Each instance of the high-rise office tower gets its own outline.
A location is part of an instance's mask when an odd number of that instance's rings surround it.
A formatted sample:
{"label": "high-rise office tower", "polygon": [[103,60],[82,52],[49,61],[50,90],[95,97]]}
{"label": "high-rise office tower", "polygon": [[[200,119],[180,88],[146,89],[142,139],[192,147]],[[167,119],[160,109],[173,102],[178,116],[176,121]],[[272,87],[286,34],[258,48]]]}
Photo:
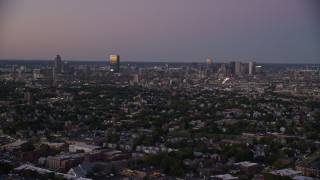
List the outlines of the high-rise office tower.
{"label": "high-rise office tower", "polygon": [[55,74],[61,73],[62,66],[62,62],[61,57],[60,55],[56,55],[54,63],[54,66]]}
{"label": "high-rise office tower", "polygon": [[41,76],[41,69],[40,69],[36,68],[38,69],[33,69],[33,75],[34,79],[39,79]]}
{"label": "high-rise office tower", "polygon": [[236,61],[238,62],[235,62],[235,74],[236,74],[240,75],[242,72],[241,66],[241,62],[240,61]]}
{"label": "high-rise office tower", "polygon": [[227,71],[226,65],[225,64],[221,64],[220,67],[220,73],[223,73],[221,74],[226,75]]}
{"label": "high-rise office tower", "polygon": [[258,74],[261,73],[262,66],[256,66],[255,68],[255,72]]}
{"label": "high-rise office tower", "polygon": [[234,74],[235,72],[235,62],[233,61],[229,63],[229,72],[230,74]]}
{"label": "high-rise office tower", "polygon": [[249,75],[253,75],[255,72],[256,62],[254,61],[250,62],[249,63]]}
{"label": "high-rise office tower", "polygon": [[120,70],[120,56],[118,55],[111,55],[109,56],[110,60],[109,62],[110,68],[110,70],[113,72],[118,73]]}
{"label": "high-rise office tower", "polygon": [[62,70],[63,74],[68,75],[69,75],[69,67],[70,69],[68,61],[66,61],[63,63]]}
{"label": "high-rise office tower", "polygon": [[207,70],[206,68],[207,71],[206,72],[208,76],[212,75],[213,73],[213,63],[211,59],[207,59]]}
{"label": "high-rise office tower", "polygon": [[211,69],[212,67],[212,60],[211,59],[207,59],[207,69]]}
{"label": "high-rise office tower", "polygon": [[134,83],[138,83],[139,81],[139,74],[135,73],[137,74],[134,74],[133,81]]}
{"label": "high-rise office tower", "polygon": [[167,72],[170,68],[169,69],[169,64],[165,64],[165,69]]}

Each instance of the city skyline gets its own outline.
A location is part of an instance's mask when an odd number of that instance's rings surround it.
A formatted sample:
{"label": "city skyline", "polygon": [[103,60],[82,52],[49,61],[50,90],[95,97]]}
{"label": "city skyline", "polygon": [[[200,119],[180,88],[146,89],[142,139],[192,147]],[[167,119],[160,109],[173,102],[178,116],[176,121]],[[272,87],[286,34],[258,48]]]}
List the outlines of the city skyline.
{"label": "city skyline", "polygon": [[30,0],[26,2],[18,1],[13,2],[1,1],[0,36],[0,59],[42,59],[49,60],[57,54],[62,55],[65,60],[87,60],[108,61],[108,55],[113,53],[120,54],[123,61],[190,62],[205,62],[208,57],[213,63],[220,62],[240,61],[246,63],[253,61],[260,63],[320,63],[320,43],[318,15],[318,5],[316,1],[303,2],[295,0],[257,2],[250,0],[245,0],[240,2],[230,1],[204,1],[200,3],[195,1],[164,1],[152,2],[141,0],[137,2],[113,1],[104,2],[100,1],[91,2],[81,1],[75,2]]}

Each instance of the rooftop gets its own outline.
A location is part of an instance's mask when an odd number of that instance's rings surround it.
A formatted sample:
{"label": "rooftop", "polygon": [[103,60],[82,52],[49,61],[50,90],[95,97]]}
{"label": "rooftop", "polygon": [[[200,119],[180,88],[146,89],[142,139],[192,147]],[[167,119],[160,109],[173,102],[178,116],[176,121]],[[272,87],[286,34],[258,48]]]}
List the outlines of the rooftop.
{"label": "rooftop", "polygon": [[292,177],[298,175],[302,174],[301,173],[300,171],[296,171],[290,168],[285,169],[277,170],[276,170],[269,173],[282,176],[288,176]]}
{"label": "rooftop", "polygon": [[258,163],[254,163],[246,161],[241,162],[235,163],[235,165],[238,165],[248,167],[258,165]]}
{"label": "rooftop", "polygon": [[91,145],[83,144],[77,144],[73,145],[68,145],[70,146],[74,146],[84,148],[94,149],[101,148],[100,146]]}
{"label": "rooftop", "polygon": [[222,174],[220,175],[210,176],[209,179],[218,178],[225,180],[234,180],[239,178],[237,177],[235,177],[229,174]]}
{"label": "rooftop", "polygon": [[14,147],[18,147],[27,142],[28,141],[16,141],[11,143],[10,142],[9,146]]}

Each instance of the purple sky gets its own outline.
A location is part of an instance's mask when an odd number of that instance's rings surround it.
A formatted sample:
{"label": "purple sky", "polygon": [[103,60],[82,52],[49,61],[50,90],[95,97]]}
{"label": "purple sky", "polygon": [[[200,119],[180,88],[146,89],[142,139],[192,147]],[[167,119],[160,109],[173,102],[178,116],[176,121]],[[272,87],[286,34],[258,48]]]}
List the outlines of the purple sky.
{"label": "purple sky", "polygon": [[320,6],[315,0],[169,0],[49,0],[0,0],[0,59],[53,59],[56,54],[60,54],[64,60],[107,60],[111,53],[120,54],[122,61],[175,61],[204,62],[208,58],[218,62],[227,62],[235,60],[246,62],[253,60],[257,62],[302,63],[320,63]]}

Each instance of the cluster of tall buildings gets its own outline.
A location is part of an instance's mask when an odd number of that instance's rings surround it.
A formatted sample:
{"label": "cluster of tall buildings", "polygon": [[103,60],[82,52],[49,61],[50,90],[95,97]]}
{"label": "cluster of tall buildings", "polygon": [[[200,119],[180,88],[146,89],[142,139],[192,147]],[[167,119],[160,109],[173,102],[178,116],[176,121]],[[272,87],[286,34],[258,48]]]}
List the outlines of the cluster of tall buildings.
{"label": "cluster of tall buildings", "polygon": [[72,71],[71,71],[69,66],[68,61],[64,61],[63,63],[61,56],[60,55],[56,55],[55,59],[54,59],[53,76],[54,77],[55,77],[59,74],[69,75]]}
{"label": "cluster of tall buildings", "polygon": [[[212,59],[207,59],[206,63],[209,74],[218,73],[218,74],[229,75],[231,74],[236,75],[243,75],[245,74],[254,75],[260,71],[261,66],[257,66],[255,61],[252,61],[247,64],[248,63],[243,63],[239,61],[233,61],[229,63],[213,63]],[[120,73],[120,55],[115,54],[111,54],[110,56],[109,54],[109,68],[110,72],[116,73]],[[67,70],[68,69],[63,66],[67,66],[67,62],[63,63],[60,55],[56,55],[54,62],[54,71],[53,69],[54,76],[61,73],[65,74]]]}
{"label": "cluster of tall buildings", "polygon": [[[68,65],[68,62],[66,61],[63,63],[60,55],[56,55],[55,60],[54,58],[54,63],[53,76],[57,76],[55,75],[63,73],[65,74],[67,70],[66,66]],[[109,56],[109,67],[111,72],[118,73],[120,72],[120,55],[117,55],[113,54]],[[39,72],[38,74],[40,74]]]}
{"label": "cluster of tall buildings", "polygon": [[257,66],[255,61],[252,61],[248,63],[248,67],[247,65],[239,61],[233,61],[229,63],[216,63],[215,65],[211,59],[207,59],[207,69],[211,72],[216,72],[219,74],[227,75],[228,74],[238,75],[242,75],[246,74],[253,75],[259,72],[261,67],[262,66]]}

